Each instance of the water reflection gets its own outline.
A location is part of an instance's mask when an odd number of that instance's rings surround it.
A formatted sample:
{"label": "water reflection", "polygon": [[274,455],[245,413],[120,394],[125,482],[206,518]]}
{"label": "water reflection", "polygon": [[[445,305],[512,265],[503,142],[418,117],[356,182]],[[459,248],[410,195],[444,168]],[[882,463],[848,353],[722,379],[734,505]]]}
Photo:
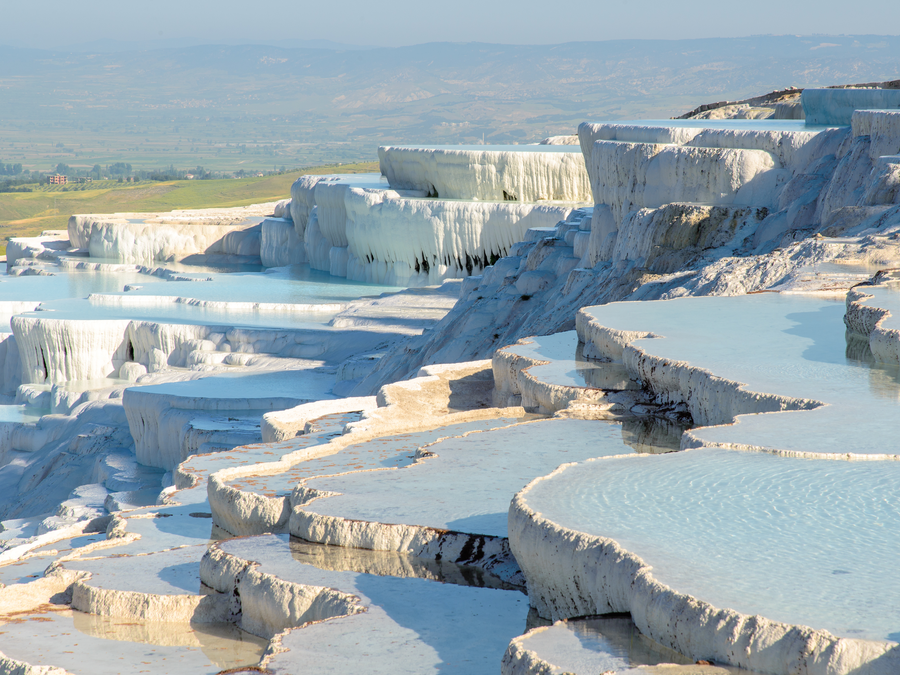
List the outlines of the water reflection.
{"label": "water reflection", "polygon": [[221,670],[254,665],[259,662],[268,645],[267,640],[245,632],[232,623],[210,624],[162,622],[138,622],[94,615],[73,611],[72,616],[75,628],[82,633],[93,637],[117,641],[169,647],[180,647],[190,650],[201,650],[206,657]]}
{"label": "water reflection", "polygon": [[290,541],[291,556],[299,562],[329,571],[347,571],[378,576],[425,579],[453,585],[510,590],[522,590],[480,568],[457,564],[449,561],[421,558],[391,551],[377,551],[319,544],[293,537]]}

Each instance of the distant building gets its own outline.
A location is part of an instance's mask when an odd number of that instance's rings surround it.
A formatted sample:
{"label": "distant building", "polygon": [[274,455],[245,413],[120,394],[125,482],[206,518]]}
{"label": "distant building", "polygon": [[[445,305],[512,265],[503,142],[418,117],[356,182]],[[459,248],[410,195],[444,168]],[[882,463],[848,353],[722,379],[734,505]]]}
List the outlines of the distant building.
{"label": "distant building", "polygon": [[48,177],[49,184],[61,185],[65,185],[68,181],[67,176],[63,175],[56,174]]}

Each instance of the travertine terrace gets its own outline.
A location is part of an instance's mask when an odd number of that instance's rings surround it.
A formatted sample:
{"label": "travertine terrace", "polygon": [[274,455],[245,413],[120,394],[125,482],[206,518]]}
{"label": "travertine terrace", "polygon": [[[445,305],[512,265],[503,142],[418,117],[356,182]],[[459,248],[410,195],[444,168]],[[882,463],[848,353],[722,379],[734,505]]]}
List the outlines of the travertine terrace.
{"label": "travertine terrace", "polygon": [[87,673],[621,673],[631,675],[889,675],[900,671],[900,620],[894,570],[900,517],[894,503],[900,350],[896,273],[900,252],[900,102],[892,89],[804,90],[801,103],[710,108],[689,119],[590,122],[537,146],[381,147],[379,174],[301,177],[283,201],[243,208],[149,214],[72,215],[68,230],[9,242],[6,276],[0,279],[0,523],[0,673],[56,675]]}

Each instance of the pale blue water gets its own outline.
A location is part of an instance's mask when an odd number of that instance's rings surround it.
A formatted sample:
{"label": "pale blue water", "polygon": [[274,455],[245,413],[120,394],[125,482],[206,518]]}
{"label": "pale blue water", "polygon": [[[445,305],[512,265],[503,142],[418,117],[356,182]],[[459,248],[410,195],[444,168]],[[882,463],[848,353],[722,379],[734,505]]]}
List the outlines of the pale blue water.
{"label": "pale blue water", "polygon": [[895,565],[900,556],[900,509],[895,490],[900,480],[900,463],[891,461],[857,462],[787,458],[765,453],[704,449],[661,455],[649,455],[582,462],[536,484],[526,496],[527,504],[546,518],[567,528],[613,539],[653,567],[653,575],[664,584],[723,608],[829,631],[838,636],[882,640],[900,640],[900,576]]}
{"label": "pale blue water", "polygon": [[310,487],[342,494],[312,502],[305,510],[320,514],[373,522],[412,524],[476,534],[507,537],[507,513],[511,498],[534,478],[549,473],[562,464],[600,455],[634,454],[634,450],[623,442],[622,428],[620,424],[567,419],[534,422],[452,438],[426,448],[437,455],[410,466],[393,470],[358,473],[330,478],[315,478],[306,483]]}
{"label": "pale blue water", "polygon": [[239,478],[231,482],[233,487],[270,496],[288,496],[297,484],[314,477],[408,466],[414,462],[416,451],[422,446],[436,441],[441,438],[458,436],[473,431],[483,431],[513,424],[520,420],[512,418],[497,418],[446,426],[423,431],[387,436],[348,446],[337,453],[304,461],[281,473]]}
{"label": "pale blue water", "polygon": [[[335,397],[327,393],[333,384],[333,375],[309,370],[294,370],[257,373],[220,373],[194,380],[135,387],[131,389],[144,393],[202,399],[246,399],[275,398],[279,397],[312,400],[323,400]],[[126,398],[130,390],[126,390]]]}
{"label": "pale blue water", "polygon": [[641,120],[610,120],[595,123],[604,124],[658,128],[679,128],[725,130],[774,131],[811,131],[816,132],[831,128],[836,125],[808,125],[805,120],[763,119],[725,119],[715,120],[693,119],[643,119]]}
{"label": "pale blue water", "polygon": [[40,302],[72,298],[84,298],[93,293],[121,292],[126,284],[154,285],[163,280],[158,277],[134,272],[65,271],[53,269],[54,276],[11,276],[4,273],[0,274],[0,300],[11,301],[36,301]]}
{"label": "pale blue water", "polygon": [[128,291],[127,295],[156,295],[194,298],[202,300],[291,304],[318,304],[346,302],[361,297],[369,297],[403,290],[399,287],[357,282],[312,269],[307,264],[269,270],[261,274],[247,273],[214,273],[203,275],[212,279],[207,282],[171,281]]}
{"label": "pale blue water", "polygon": [[505,347],[502,351],[539,360],[550,361],[546,364],[531,366],[528,370],[529,374],[542,382],[556,385],[614,390],[639,389],[639,385],[628,377],[624,365],[616,363],[604,363],[585,359],[582,355],[576,331],[567,331],[547,336],[527,337],[529,343]]}
{"label": "pale blue water", "polygon": [[188,304],[174,302],[152,307],[125,307],[107,306],[85,299],[67,299],[43,303],[39,311],[23,313],[19,315],[44,319],[71,320],[140,320],[151,322],[213,326],[259,328],[320,329],[334,316],[335,311],[314,312],[240,311],[225,309],[196,307]]}
{"label": "pale blue water", "polygon": [[389,188],[387,179],[379,173],[360,173],[358,174],[339,174],[329,175],[326,184],[337,184],[346,185],[352,187],[380,187]]}
{"label": "pale blue water", "polygon": [[[710,297],[634,303],[615,303],[587,310],[605,326],[622,330],[653,332],[663,338],[639,340],[632,344],[669,361],[686,361],[717,376],[746,384],[745,390],[814,400],[826,404],[814,410],[740,416],[738,424],[694,430],[695,434],[708,443],[749,445],[798,452],[876,454],[900,452],[896,442],[900,397],[900,368],[887,366],[874,367],[847,357],[843,322],[844,302],[811,296],[766,293],[735,297]],[[866,421],[864,432],[860,430],[859,420]]]}
{"label": "pale blue water", "polygon": [[280,672],[331,673],[362,672],[381,675],[401,673],[495,675],[509,641],[523,631],[528,611],[528,598],[520,592],[440,583],[420,578],[402,578],[335,569],[320,569],[293,554],[288,538],[282,534],[231,540],[222,544],[223,550],[242,559],[260,562],[259,571],[289,582],[331,588],[356,596],[367,611],[347,617],[323,621],[289,632],[282,640],[289,652],[274,657],[269,666]]}
{"label": "pale blue water", "polygon": [[43,415],[49,413],[49,410],[38,409],[22,405],[0,405],[0,423],[5,422],[14,422],[18,423],[35,422]]}
{"label": "pale blue water", "polygon": [[[334,307],[323,307],[322,311],[246,310],[194,307],[184,303],[163,303],[158,306],[104,306],[100,300],[90,301],[87,297],[93,294],[116,295],[125,297],[144,296],[176,297],[208,301],[311,305],[332,305],[398,291],[401,287],[355,282],[310,269],[308,265],[298,265],[267,272],[216,272],[217,268],[166,264],[164,268],[193,279],[166,281],[158,276],[131,271],[94,271],[54,269],[54,276],[0,276],[0,300],[31,301],[42,303],[40,312],[23,314],[43,318],[113,320],[125,319],[188,324],[278,328],[321,328],[337,313]],[[98,259],[78,259],[90,262],[104,262]],[[10,330],[6,322],[5,333]]]}
{"label": "pale blue water", "polygon": [[645,665],[670,664],[690,664],[691,660],[657,643],[642,635],[628,616],[615,615],[558,622],[551,626],[533,631],[522,643],[525,648],[536,653],[541,658],[564,672],[574,675],[595,675],[599,673],[616,672]]}
{"label": "pale blue water", "polygon": [[900,330],[900,284],[893,283],[885,285],[863,287],[859,289],[873,296],[873,299],[865,301],[869,306],[887,309],[891,315],[882,320],[881,327],[886,330]]}

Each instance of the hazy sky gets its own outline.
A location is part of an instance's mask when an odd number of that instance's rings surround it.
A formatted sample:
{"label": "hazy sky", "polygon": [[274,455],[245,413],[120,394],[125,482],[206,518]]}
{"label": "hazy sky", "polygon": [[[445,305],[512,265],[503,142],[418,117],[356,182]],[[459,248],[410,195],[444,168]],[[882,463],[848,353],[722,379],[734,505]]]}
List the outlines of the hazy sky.
{"label": "hazy sky", "polygon": [[206,43],[243,41],[261,43],[293,39],[302,40],[324,39],[342,43],[382,46],[397,46],[436,41],[474,41],[523,44],[549,44],[573,41],[625,38],[665,38],[727,37],[763,34],[895,34],[900,32],[900,3],[895,0],[868,0],[858,12],[847,1],[770,0],[742,3],[726,0],[605,0],[509,0],[389,0],[380,2],[355,0],[158,0],[135,2],[128,0],[46,0],[39,2],[3,0],[0,44],[51,48],[99,40],[138,41],[184,38]]}

